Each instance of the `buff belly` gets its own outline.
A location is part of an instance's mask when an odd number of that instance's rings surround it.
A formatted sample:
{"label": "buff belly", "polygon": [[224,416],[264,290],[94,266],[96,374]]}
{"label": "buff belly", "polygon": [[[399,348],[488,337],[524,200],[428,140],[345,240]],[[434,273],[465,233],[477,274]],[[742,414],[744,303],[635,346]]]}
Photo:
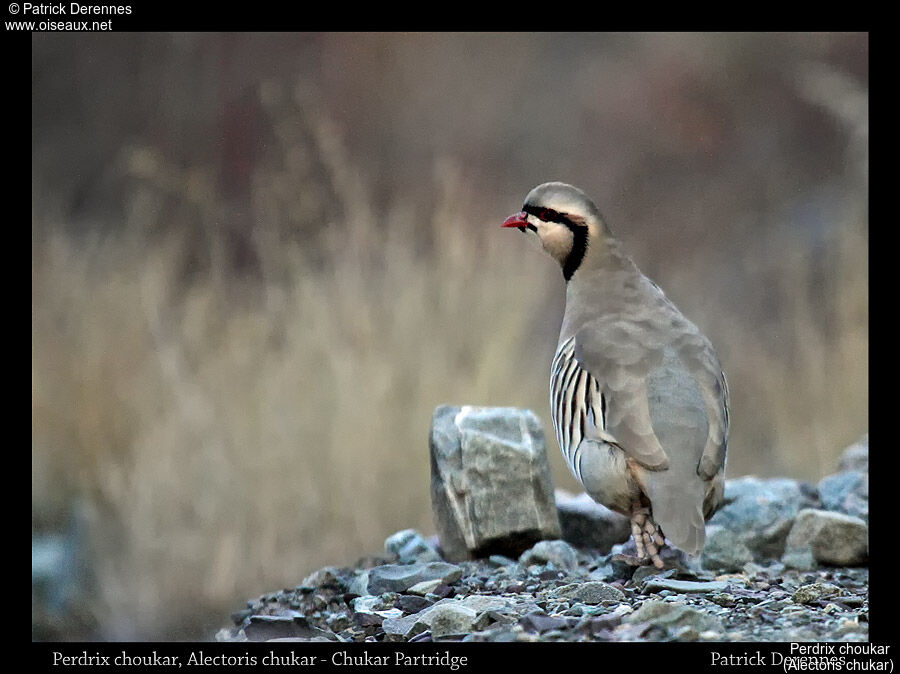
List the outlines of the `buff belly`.
{"label": "buff belly", "polygon": [[610,444],[588,440],[582,441],[574,454],[571,469],[586,491],[594,500],[611,509],[627,515],[631,513],[633,503],[641,498],[641,490],[633,475],[631,468],[622,450]]}

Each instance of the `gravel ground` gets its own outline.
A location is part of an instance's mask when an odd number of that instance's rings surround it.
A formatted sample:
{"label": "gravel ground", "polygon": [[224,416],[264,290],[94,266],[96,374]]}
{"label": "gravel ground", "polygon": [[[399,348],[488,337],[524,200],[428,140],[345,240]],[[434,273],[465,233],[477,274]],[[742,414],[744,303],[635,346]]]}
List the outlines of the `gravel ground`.
{"label": "gravel ground", "polygon": [[354,641],[666,641],[670,640],[733,641],[866,641],[868,632],[868,568],[823,568],[811,571],[788,569],[780,561],[764,565],[750,562],[738,573],[716,574],[678,557],[670,557],[662,571],[648,566],[635,567],[627,549],[605,555],[578,550],[561,541],[543,541],[515,560],[500,556],[468,562],[415,561],[402,565],[396,557],[363,559],[355,568],[321,568],[295,588],[270,593],[248,602],[247,607],[232,614],[234,626],[218,631],[218,641],[286,639]]}
{"label": "gravel ground", "polygon": [[[325,640],[342,642],[485,641],[868,641],[868,439],[867,435],[844,452],[836,472],[815,485],[786,478],[743,477],[726,481],[723,505],[707,525],[706,547],[698,560],[664,548],[665,568],[638,565],[633,544],[611,545],[630,533],[603,507],[557,493],[556,502],[564,540],[541,540],[515,558],[498,555],[462,562],[444,561],[437,539],[427,540],[414,530],[399,531],[385,541],[386,557],[362,559],[355,567],[319,569],[295,587],[263,595],[232,615],[233,625],[217,632],[218,641]],[[517,504],[504,502],[506,510],[486,509],[500,518]],[[449,516],[438,507],[436,519]]]}

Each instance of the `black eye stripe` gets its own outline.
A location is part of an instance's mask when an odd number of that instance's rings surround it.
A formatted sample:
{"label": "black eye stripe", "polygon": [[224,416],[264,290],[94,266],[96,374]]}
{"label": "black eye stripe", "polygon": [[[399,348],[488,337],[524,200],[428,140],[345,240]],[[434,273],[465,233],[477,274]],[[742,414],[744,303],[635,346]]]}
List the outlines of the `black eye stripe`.
{"label": "black eye stripe", "polygon": [[545,222],[556,222],[571,227],[577,224],[571,220],[567,214],[560,213],[552,209],[530,205],[524,205],[523,211],[536,217]]}
{"label": "black eye stripe", "polygon": [[526,213],[533,215],[546,222],[559,220],[561,214],[551,209],[538,207],[529,205],[525,205],[523,209]]}

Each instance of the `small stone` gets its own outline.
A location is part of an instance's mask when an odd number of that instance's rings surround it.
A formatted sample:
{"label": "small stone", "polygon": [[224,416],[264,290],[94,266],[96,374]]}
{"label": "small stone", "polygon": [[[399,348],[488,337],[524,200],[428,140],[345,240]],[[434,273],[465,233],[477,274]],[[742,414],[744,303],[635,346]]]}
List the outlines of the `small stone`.
{"label": "small stone", "polygon": [[239,626],[244,623],[245,619],[253,615],[253,611],[250,608],[237,611],[231,614],[231,618],[234,623]]}
{"label": "small stone", "polygon": [[388,591],[399,592],[404,592],[418,583],[435,580],[445,583],[452,583],[458,581],[462,575],[462,569],[458,566],[442,562],[432,562],[428,563],[417,563],[405,565],[385,565],[376,567],[368,571],[368,592],[373,595]]}
{"label": "small stone", "polygon": [[363,628],[377,626],[381,626],[385,618],[382,616],[375,613],[358,612],[353,615],[357,625]]}
{"label": "small stone", "polygon": [[669,578],[654,578],[650,577],[644,584],[641,591],[646,594],[657,592],[670,591],[676,593],[686,593],[690,594],[699,593],[721,593],[728,589],[728,583],[721,581],[704,581],[706,582],[695,581],[677,580]]}
{"label": "small stone", "polygon": [[466,597],[456,600],[463,605],[479,613],[486,611],[501,611],[510,610],[514,603],[509,600],[502,598],[483,595],[471,595]]}
{"label": "small stone", "polygon": [[406,613],[416,613],[426,608],[432,604],[432,602],[422,596],[414,596],[410,594],[402,595],[396,602],[395,607],[400,609]]}
{"label": "small stone", "polygon": [[347,584],[347,593],[352,595],[363,596],[369,594],[368,585],[368,571],[363,570],[354,574]]}
{"label": "small stone", "polygon": [[328,617],[326,620],[327,625],[332,632],[338,633],[348,628],[352,624],[352,620],[346,611],[342,611]]}
{"label": "small stone", "polygon": [[637,568],[634,572],[631,580],[633,584],[640,585],[647,581],[646,579],[653,576],[664,578],[670,577],[675,574],[675,569],[659,569],[652,565],[644,565]]}
{"label": "small stone", "polygon": [[623,581],[631,579],[641,562],[637,557],[633,557],[625,554],[612,554],[605,563],[611,567],[613,572],[613,578]]}
{"label": "small stone", "polygon": [[620,604],[616,609],[612,611],[612,615],[620,616],[624,616],[633,613],[634,609],[630,605],[626,604]]}
{"label": "small stone", "polygon": [[365,613],[372,614],[375,610],[384,608],[384,602],[380,596],[365,595],[365,596],[358,597],[350,601],[350,605],[354,613]]}
{"label": "small stone", "polygon": [[414,529],[406,529],[398,532],[387,538],[384,545],[387,553],[397,555],[400,562],[406,564],[416,562],[428,562],[439,561],[440,557],[436,550]]}
{"label": "small stone", "polygon": [[832,584],[819,582],[804,585],[797,589],[792,596],[792,601],[796,604],[809,604],[824,598],[834,597],[842,593],[841,588]]}
{"label": "small stone", "polygon": [[301,583],[301,587],[306,588],[310,588],[331,587],[337,589],[344,586],[338,571],[333,567],[325,567],[314,572],[305,578]]}
{"label": "small stone", "polygon": [[618,577],[615,568],[612,564],[606,563],[599,566],[588,574],[588,579],[594,581],[607,581]]}
{"label": "small stone", "polygon": [[563,540],[544,540],[536,543],[533,547],[522,554],[519,559],[519,563],[524,565],[552,563],[559,569],[570,571],[576,569],[578,565],[577,553],[573,547]]}
{"label": "small stone", "polygon": [[554,592],[554,596],[568,599],[590,605],[597,605],[604,601],[624,601],[625,597],[624,593],[615,587],[606,583],[599,581],[589,581],[589,582],[566,585],[558,589]]}
{"label": "small stone", "polygon": [[265,641],[280,638],[297,638],[308,640],[318,637],[334,639],[332,634],[309,624],[308,620],[303,615],[290,610],[287,614],[278,616],[262,615],[254,615],[249,617],[249,623],[242,629],[249,641]]}
{"label": "small stone", "polygon": [[868,560],[868,529],[865,522],[859,518],[834,512],[814,509],[805,509],[798,514],[790,532],[785,551],[787,555],[786,565],[804,550],[810,550],[817,563],[835,566],[855,566],[865,564]]}
{"label": "small stone", "polygon": [[691,627],[699,633],[707,631],[723,632],[724,629],[720,620],[716,617],[680,603],[654,600],[648,600],[643,602],[639,609],[624,618],[623,623],[629,624],[648,623],[668,630],[673,633],[685,627]]}
{"label": "small stone", "polygon": [[609,614],[599,617],[593,617],[588,620],[589,631],[594,636],[602,632],[612,630],[622,623],[622,616],[615,614]]}
{"label": "small stone", "polygon": [[508,567],[516,565],[516,561],[510,558],[503,555],[491,555],[488,560],[491,565],[495,567]]}
{"label": "small stone", "polygon": [[217,642],[247,641],[245,634],[242,638],[240,629],[236,635],[233,630],[229,628],[223,628],[216,631],[213,639]]}
{"label": "small stone", "polygon": [[451,597],[455,595],[455,590],[451,586],[441,583],[434,588],[429,594],[432,594],[440,598],[444,598]]}
{"label": "small stone", "polygon": [[515,622],[515,618],[509,614],[494,610],[486,610],[479,613],[473,624],[473,629],[477,631],[481,631],[496,623],[507,625],[511,624]]}
{"label": "small stone", "polygon": [[841,597],[841,603],[849,607],[857,607],[865,605],[865,598],[860,596],[853,595]]}
{"label": "small stone", "polygon": [[382,628],[385,633],[386,637],[394,638],[407,639],[415,634],[417,634],[428,627],[414,631],[414,629],[419,623],[417,618],[419,614],[413,614],[397,618],[389,618],[384,620],[382,624]]}
{"label": "small stone", "polygon": [[563,629],[574,626],[578,622],[575,618],[551,616],[545,614],[541,612],[533,612],[524,616],[519,622],[525,629],[534,632],[541,633],[553,630]]}
{"label": "small stone", "polygon": [[472,631],[473,624],[477,616],[475,611],[462,605],[444,604],[434,608],[429,615],[431,631],[433,638],[439,638],[467,634]]}
{"label": "small stone", "polygon": [[407,593],[414,595],[425,596],[432,593],[441,583],[441,579],[434,579],[436,580],[423,581],[412,586],[407,589]]}
{"label": "small stone", "polygon": [[[427,630],[432,630],[432,620],[436,610],[444,606],[450,606],[465,609],[461,612],[457,611],[457,615],[470,614],[470,623],[474,621],[478,614],[486,610],[497,610],[510,606],[507,601],[499,598],[476,595],[472,595],[461,600],[457,599],[443,599],[417,613],[397,618],[386,618],[382,626],[386,635],[399,636],[406,638]],[[438,631],[451,628],[445,626]],[[443,634],[449,635],[450,631]]]}
{"label": "small stone", "polygon": [[868,473],[869,469],[869,438],[867,432],[858,442],[845,449],[842,454],[839,463],[839,471],[859,471]]}
{"label": "small stone", "polygon": [[735,596],[731,594],[722,592],[724,593],[720,593],[714,594],[710,597],[710,601],[720,606],[728,608],[735,606],[737,601]]}

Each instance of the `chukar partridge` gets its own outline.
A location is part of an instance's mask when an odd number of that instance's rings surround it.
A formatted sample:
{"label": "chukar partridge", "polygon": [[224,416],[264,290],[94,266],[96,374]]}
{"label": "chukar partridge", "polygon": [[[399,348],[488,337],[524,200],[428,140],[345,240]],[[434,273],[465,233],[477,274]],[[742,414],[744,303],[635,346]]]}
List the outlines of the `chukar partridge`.
{"label": "chukar partridge", "polygon": [[727,384],[716,354],[708,339],[666,297],[660,288],[641,273],[612,235],[596,206],[582,191],[565,183],[547,182],[531,190],[522,209],[502,224],[537,236],[545,251],[559,262],[567,283],[566,305],[556,353],[551,366],[551,412],[557,438],[569,468],[593,500],[630,517],[639,559],[663,566],[659,551],[666,541],[688,554],[698,554],[705,544],[705,523],[722,501],[729,418]]}

